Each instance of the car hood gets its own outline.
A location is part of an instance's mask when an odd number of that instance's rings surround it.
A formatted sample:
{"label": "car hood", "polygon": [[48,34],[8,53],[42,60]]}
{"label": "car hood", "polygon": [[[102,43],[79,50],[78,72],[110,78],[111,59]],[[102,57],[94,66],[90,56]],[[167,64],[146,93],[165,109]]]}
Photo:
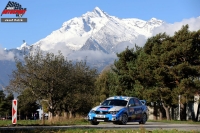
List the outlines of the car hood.
{"label": "car hood", "polygon": [[98,106],[96,107],[95,107],[91,110],[98,111],[118,111],[122,109],[123,108],[127,108],[123,106]]}

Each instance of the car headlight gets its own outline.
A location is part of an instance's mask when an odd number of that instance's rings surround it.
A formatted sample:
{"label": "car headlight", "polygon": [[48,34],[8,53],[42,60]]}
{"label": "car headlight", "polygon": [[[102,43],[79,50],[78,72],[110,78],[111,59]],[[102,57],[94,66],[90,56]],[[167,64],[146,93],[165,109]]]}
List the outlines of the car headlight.
{"label": "car headlight", "polygon": [[120,111],[109,111],[109,114],[116,114]]}

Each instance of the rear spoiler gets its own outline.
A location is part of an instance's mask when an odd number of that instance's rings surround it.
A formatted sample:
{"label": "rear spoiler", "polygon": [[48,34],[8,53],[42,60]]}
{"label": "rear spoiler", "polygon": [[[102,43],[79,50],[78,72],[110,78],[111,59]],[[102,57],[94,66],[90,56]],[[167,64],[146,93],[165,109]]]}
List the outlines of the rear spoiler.
{"label": "rear spoiler", "polygon": [[140,100],[140,103],[141,101],[143,105],[146,105],[146,100]]}

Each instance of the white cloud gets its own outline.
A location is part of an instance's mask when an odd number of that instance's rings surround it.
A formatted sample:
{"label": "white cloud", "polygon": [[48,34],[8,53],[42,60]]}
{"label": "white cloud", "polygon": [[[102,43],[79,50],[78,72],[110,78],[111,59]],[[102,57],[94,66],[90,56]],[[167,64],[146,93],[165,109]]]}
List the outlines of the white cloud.
{"label": "white cloud", "polygon": [[64,43],[60,43],[59,45],[59,43],[55,46],[53,46],[55,47],[47,51],[55,54],[58,54],[58,51],[61,51],[64,56],[65,54],[65,56],[72,52],[72,50],[71,50],[67,47],[66,46]]}
{"label": "white cloud", "polygon": [[188,24],[189,26],[189,30],[192,31],[196,31],[200,29],[200,16],[196,18],[185,19],[180,22],[177,22],[172,24],[168,24],[166,23],[161,26],[154,29],[153,31],[153,35],[155,35],[159,33],[163,33],[165,32],[170,35],[173,36],[175,31],[177,31],[181,29],[183,25],[184,25]]}
{"label": "white cloud", "polygon": [[79,60],[84,60],[86,59],[88,61],[102,61],[112,59],[116,59],[116,55],[115,53],[107,54],[100,51],[87,50],[85,51],[76,51],[72,53],[68,56],[66,57],[70,60],[77,60],[81,61]]}
{"label": "white cloud", "polygon": [[115,51],[119,53],[123,51],[128,47],[129,49],[134,48],[135,50],[135,44],[140,47],[143,47],[146,42],[147,39],[148,38],[143,35],[140,35],[135,38],[137,39],[132,40],[129,42],[122,42],[115,47]]}
{"label": "white cloud", "polygon": [[14,53],[12,52],[7,52],[2,48],[0,46],[0,60],[14,60]]}

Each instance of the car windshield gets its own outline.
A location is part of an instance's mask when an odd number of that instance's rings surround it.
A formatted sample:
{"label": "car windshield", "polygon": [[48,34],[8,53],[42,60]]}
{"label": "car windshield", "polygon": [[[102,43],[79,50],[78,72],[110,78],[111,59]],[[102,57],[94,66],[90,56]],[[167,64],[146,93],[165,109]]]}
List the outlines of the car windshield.
{"label": "car windshield", "polygon": [[126,106],[127,105],[127,101],[123,100],[111,99],[113,100],[106,100],[100,105],[108,106],[112,105],[113,106]]}

